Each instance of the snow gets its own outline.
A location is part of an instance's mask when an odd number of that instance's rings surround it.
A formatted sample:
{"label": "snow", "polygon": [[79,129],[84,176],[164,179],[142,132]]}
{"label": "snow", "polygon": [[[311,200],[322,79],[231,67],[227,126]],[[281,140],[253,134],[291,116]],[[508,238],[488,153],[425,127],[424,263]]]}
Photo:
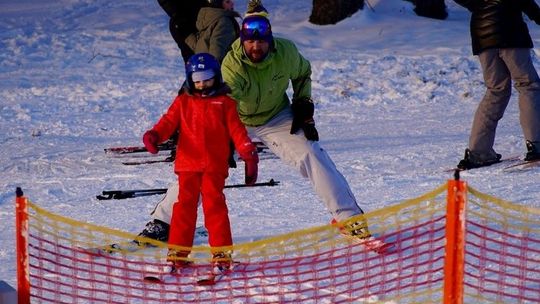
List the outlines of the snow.
{"label": "snow", "polygon": [[[102,150],[107,147],[141,145],[142,134],[154,124],[172,100],[184,76],[179,52],[168,31],[168,19],[155,0],[59,0],[45,3],[35,0],[3,0],[0,5],[0,184],[0,243],[0,279],[16,287],[14,204],[15,188],[21,187],[29,199],[49,211],[79,220],[137,233],[143,228],[160,196],[153,196],[115,201],[100,201],[95,198],[102,190],[163,188],[176,179],[170,164],[124,166],[119,159],[106,156]],[[469,12],[447,0],[449,19],[442,21],[415,16],[411,2],[370,0],[370,6],[336,25],[318,26],[308,23],[312,1],[273,0],[264,4],[270,12],[275,35],[292,39],[313,65],[313,98],[316,103],[316,120],[322,144],[347,179],[361,207],[367,212],[389,206],[432,190],[453,176],[445,170],[453,167],[462,158],[475,109],[484,92],[482,77],[477,59],[470,53]],[[293,170],[274,159],[260,162],[259,181],[278,180],[281,184],[275,187],[226,190],[235,243],[242,243],[330,222],[330,217],[308,182]],[[539,168],[509,173],[499,167],[479,169],[463,173],[461,177],[478,190],[521,205],[540,207]],[[525,145],[518,118],[516,92],[498,129],[495,149],[505,157],[525,155]],[[228,184],[242,183],[243,173],[242,166],[230,172]],[[535,45],[540,45],[540,31],[534,23],[528,22]],[[536,67],[540,67],[540,50],[535,48],[533,60]],[[247,1],[237,0],[236,9],[243,14]]]}

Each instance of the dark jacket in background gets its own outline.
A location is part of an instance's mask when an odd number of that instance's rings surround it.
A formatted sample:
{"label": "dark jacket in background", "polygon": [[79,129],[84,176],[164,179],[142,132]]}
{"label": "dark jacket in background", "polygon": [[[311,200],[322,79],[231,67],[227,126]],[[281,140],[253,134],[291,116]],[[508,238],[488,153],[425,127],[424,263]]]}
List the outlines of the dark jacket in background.
{"label": "dark jacket in background", "polygon": [[191,34],[186,38],[186,42],[195,53],[207,52],[212,55],[221,63],[225,55],[230,48],[231,44],[239,37],[239,25],[235,18],[240,16],[237,12],[227,10],[220,8],[204,7],[199,12],[196,24],[197,32]]}
{"label": "dark jacket in background", "polygon": [[453,0],[458,4],[468,9],[471,13],[470,30],[471,34],[473,54],[476,55],[487,49],[496,48],[532,48],[533,44],[526,24],[522,14],[524,13],[532,20],[540,25],[540,9],[534,0]]}
{"label": "dark jacket in background", "polygon": [[197,17],[199,10],[207,3],[203,0],[158,0],[159,5],[160,5],[170,18],[169,27],[171,35],[177,44],[182,54],[185,63],[194,53],[187,45],[185,42],[187,36],[197,31],[196,24]]}

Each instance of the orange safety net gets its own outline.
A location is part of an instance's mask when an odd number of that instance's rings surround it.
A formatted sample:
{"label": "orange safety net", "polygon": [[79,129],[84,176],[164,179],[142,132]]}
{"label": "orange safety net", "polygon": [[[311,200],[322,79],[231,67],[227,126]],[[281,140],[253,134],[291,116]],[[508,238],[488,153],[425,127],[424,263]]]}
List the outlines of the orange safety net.
{"label": "orange safety net", "polygon": [[540,303],[540,209],[511,203],[482,193],[469,187],[469,202],[466,241],[465,248],[465,272],[464,293],[465,301],[471,303]]}
{"label": "orange safety net", "polygon": [[[444,185],[426,196],[368,214],[356,220],[368,222],[371,233],[379,239],[394,244],[393,253],[379,254],[370,250],[353,238],[343,236],[335,225],[327,225],[303,230],[250,243],[238,244],[233,247],[233,258],[237,262],[232,272],[224,276],[214,286],[198,286],[197,281],[210,272],[210,248],[206,246],[193,246],[190,258],[194,263],[176,274],[166,274],[166,244],[148,239],[143,239],[156,247],[135,251],[128,245],[136,236],[123,232],[85,223],[50,213],[29,202],[28,252],[29,256],[30,290],[32,301],[58,303],[253,303],[350,303],[354,301],[379,302],[439,302],[442,296],[444,249]],[[108,253],[101,250],[104,244],[119,243],[121,248]],[[142,279],[147,276],[159,277],[161,282],[147,282]]]}
{"label": "orange safety net", "polygon": [[[368,222],[371,233],[381,240],[393,244],[393,251],[385,254],[375,253],[353,238],[343,236],[338,227],[331,225],[320,226],[249,243],[237,244],[233,247],[234,269],[212,286],[200,286],[196,282],[210,272],[210,247],[194,246],[189,259],[194,263],[175,274],[166,273],[166,244],[148,239],[137,239],[150,243],[155,247],[138,250],[131,241],[138,237],[128,233],[77,221],[51,213],[29,202],[28,252],[31,302],[50,303],[348,303],[442,303],[445,264],[446,184],[423,196],[371,212],[355,220]],[[465,262],[464,303],[535,303],[540,296],[540,211],[505,202],[480,193],[469,187],[470,203],[468,207]],[[119,243],[119,248],[113,250],[104,244]],[[143,280],[149,277],[159,278],[159,282]]]}

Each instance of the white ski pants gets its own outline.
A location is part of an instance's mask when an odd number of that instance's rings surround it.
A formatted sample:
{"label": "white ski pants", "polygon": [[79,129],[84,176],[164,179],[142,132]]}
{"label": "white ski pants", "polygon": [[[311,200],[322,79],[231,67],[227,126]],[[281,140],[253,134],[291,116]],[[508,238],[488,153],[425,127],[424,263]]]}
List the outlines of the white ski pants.
{"label": "white ski pants", "polygon": [[[303,177],[310,181],[314,190],[324,203],[327,209],[336,220],[341,221],[355,215],[364,213],[358,205],[354,196],[345,178],[337,169],[335,165],[324,149],[320,146],[319,142],[308,141],[301,130],[291,135],[292,114],[290,108],[286,108],[266,124],[258,127],[247,127],[251,138],[257,138],[267,145],[269,149],[285,163],[297,169]],[[178,191],[178,183],[173,183],[169,187],[165,197],[160,201],[153,212],[153,217],[169,224],[172,213],[172,205],[176,202]]]}

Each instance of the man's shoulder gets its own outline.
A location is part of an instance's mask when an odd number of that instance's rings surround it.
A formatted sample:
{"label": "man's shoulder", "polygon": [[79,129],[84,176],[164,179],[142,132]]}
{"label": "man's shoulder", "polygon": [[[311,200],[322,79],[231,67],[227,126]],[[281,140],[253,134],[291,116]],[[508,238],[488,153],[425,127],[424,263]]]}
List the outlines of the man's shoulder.
{"label": "man's shoulder", "polygon": [[278,37],[274,36],[273,38],[275,42],[288,45],[295,45],[295,42],[287,38],[282,37]]}
{"label": "man's shoulder", "polygon": [[229,51],[228,51],[223,60],[221,65],[224,66],[236,65],[240,61],[240,57],[242,54],[242,47],[240,41],[240,39],[236,39],[232,44]]}
{"label": "man's shoulder", "polygon": [[297,47],[295,43],[291,40],[285,38],[279,37],[274,37],[274,47],[278,50],[283,49],[288,51],[291,50],[297,50]]}
{"label": "man's shoulder", "polygon": [[295,43],[291,40],[286,38],[280,37],[278,37],[274,36],[273,38],[275,42],[281,43],[284,44],[290,44],[295,45]]}

